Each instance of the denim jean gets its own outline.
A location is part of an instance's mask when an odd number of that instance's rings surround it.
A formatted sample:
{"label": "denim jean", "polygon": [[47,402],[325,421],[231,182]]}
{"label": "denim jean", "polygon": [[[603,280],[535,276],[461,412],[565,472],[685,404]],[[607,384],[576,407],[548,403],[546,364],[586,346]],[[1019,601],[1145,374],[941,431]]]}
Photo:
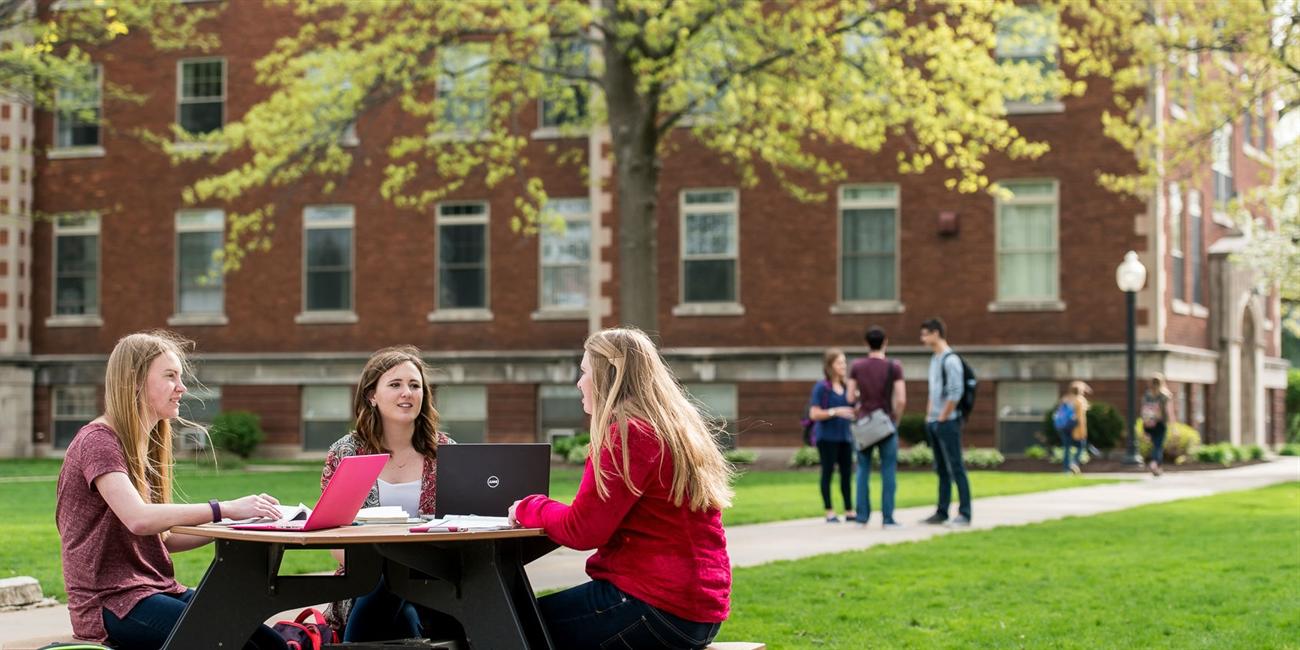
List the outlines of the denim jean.
{"label": "denim jean", "polygon": [[1158,465],[1163,464],[1163,450],[1166,439],[1167,429],[1166,423],[1162,422],[1156,426],[1146,430],[1146,431],[1152,442],[1153,447],[1149,461],[1154,462]]}
{"label": "denim jean", "polygon": [[721,624],[689,621],[660,610],[623,592],[607,581],[596,580],[539,598],[538,605],[555,647],[570,650],[600,649],[685,649],[704,648],[716,637]]}
{"label": "denim jean", "polygon": [[937,514],[948,518],[951,499],[952,483],[956,483],[959,499],[959,513],[969,519],[971,515],[971,493],[962,457],[961,428],[961,420],[955,416],[951,419],[941,422],[927,422],[927,435],[934,454],[934,465],[938,478],[938,491]]}
{"label": "denim jean", "polygon": [[873,450],[878,449],[881,463],[882,489],[882,514],[884,523],[893,523],[893,516],[895,501],[898,448],[898,434],[895,433],[866,449],[857,451],[857,482],[856,521],[863,523],[868,522],[871,511],[871,502],[869,489]]}
{"label": "denim jean", "polygon": [[831,494],[831,478],[838,463],[840,475],[840,489],[845,511],[852,509],[853,503],[851,496],[852,484],[852,471],[854,444],[850,442],[831,442],[819,440],[817,444],[821,466],[820,488],[825,510],[833,510]]}
{"label": "denim jean", "polygon": [[[135,605],[124,618],[119,618],[106,608],[102,610],[102,616],[109,643],[120,650],[154,650],[161,648],[179,620],[186,606],[196,593],[192,589],[178,595],[159,593],[146,597]],[[287,650],[287,645],[278,634],[265,625],[260,625],[245,646],[245,650]]]}
{"label": "denim jean", "polygon": [[1071,432],[1059,433],[1063,451],[1063,468],[1065,473],[1070,473],[1072,465],[1080,463],[1082,455],[1086,447],[1086,440],[1075,440]]}
{"label": "denim jean", "polygon": [[344,642],[381,641],[420,638],[435,634],[442,638],[459,638],[463,629],[458,621],[448,615],[405,600],[388,590],[383,576],[373,591],[355,599],[342,635]]}

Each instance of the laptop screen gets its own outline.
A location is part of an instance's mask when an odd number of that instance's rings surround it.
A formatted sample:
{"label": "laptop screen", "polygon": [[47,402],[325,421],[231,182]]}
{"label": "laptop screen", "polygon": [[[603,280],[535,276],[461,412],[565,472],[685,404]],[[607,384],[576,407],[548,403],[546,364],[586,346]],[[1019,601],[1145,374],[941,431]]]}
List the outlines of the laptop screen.
{"label": "laptop screen", "polygon": [[436,517],[469,515],[490,516],[506,516],[509,506],[519,499],[532,494],[549,495],[550,445],[546,443],[467,443],[438,446]]}

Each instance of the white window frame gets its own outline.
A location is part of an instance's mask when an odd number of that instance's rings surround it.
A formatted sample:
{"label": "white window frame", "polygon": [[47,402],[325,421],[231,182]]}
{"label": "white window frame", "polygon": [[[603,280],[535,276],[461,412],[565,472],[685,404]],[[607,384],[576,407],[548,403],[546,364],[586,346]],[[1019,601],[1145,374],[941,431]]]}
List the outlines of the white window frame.
{"label": "white window frame", "polygon": [[[894,183],[855,183],[840,186],[837,191],[838,204],[836,213],[837,233],[836,265],[837,269],[837,301],[831,308],[831,314],[884,313],[900,313],[904,310],[900,298],[901,285],[899,248],[901,241],[901,187]],[[876,209],[887,208],[894,210],[894,236],[893,247],[894,275],[893,298],[880,300],[845,300],[844,295],[844,245],[844,211],[855,209]],[[892,198],[880,199],[846,198],[850,191],[862,189],[887,189],[892,190]]]}
{"label": "white window frame", "polygon": [[[184,129],[181,119],[181,110],[183,105],[191,103],[209,103],[217,99],[213,97],[195,98],[185,98],[184,93],[184,70],[186,64],[192,64],[216,62],[221,62],[221,93],[220,97],[221,107],[221,126],[216,131],[222,130],[227,122],[228,85],[228,74],[229,66],[225,57],[197,57],[178,60],[176,71],[176,99],[175,122],[180,128]],[[191,134],[196,136],[207,135],[205,134]]]}
{"label": "white window frame", "polygon": [[[300,398],[300,414],[299,447],[307,451],[307,425],[311,422],[346,422],[350,423],[353,418],[352,409],[353,387],[349,385],[326,384],[302,386]],[[330,401],[331,409],[337,409],[340,403],[343,407],[336,413],[316,413],[310,409],[311,404],[307,394],[314,390],[321,391],[330,390],[335,393]],[[339,432],[340,437],[346,433],[347,425]]]}
{"label": "white window frame", "polygon": [[[89,327],[102,325],[103,276],[102,272],[103,254],[103,241],[100,215],[96,212],[77,213],[61,215],[53,220],[51,243],[51,314],[45,321],[46,327]],[[80,314],[58,314],[58,282],[59,278],[58,245],[60,237],[85,236],[96,236],[96,266],[95,273],[96,281],[95,312]],[[80,223],[69,223],[77,220]]]}
{"label": "white window frame", "polygon": [[[219,209],[202,208],[178,210],[175,215],[176,231],[174,269],[173,277],[175,281],[174,304],[174,313],[168,320],[168,325],[226,325],[227,321],[224,311],[224,275],[220,276],[221,309],[213,312],[187,312],[182,309],[183,278],[181,276],[182,262],[181,258],[182,248],[180,242],[182,234],[191,233],[210,233],[215,232],[224,235],[225,212]],[[216,224],[191,221],[187,217],[213,216],[219,215],[219,220]]]}
{"label": "white window frame", "polygon": [[[356,128],[356,120],[354,119],[345,126],[338,139],[339,145],[345,147],[358,147],[360,143]],[[328,90],[321,79],[323,72],[322,67],[314,66],[307,70],[304,76],[306,82]],[[343,79],[337,86],[339,93],[345,93],[353,88],[352,79]]]}
{"label": "white window frame", "polygon": [[[1186,208],[1182,194],[1182,188],[1178,182],[1168,183],[1169,247],[1171,274],[1170,288],[1172,309],[1175,313],[1184,314],[1190,313],[1186,300],[1187,291],[1186,282],[1187,268],[1184,248],[1185,228],[1184,215]],[[1177,273],[1180,261],[1182,265],[1182,274]]]}
{"label": "white window frame", "polygon": [[[62,109],[58,106],[65,101],[61,99],[62,89],[55,92],[56,110],[53,111],[53,134],[52,141],[55,145],[48,150],[47,155],[50,159],[61,159],[91,157],[101,157],[105,155],[105,150],[103,146],[103,86],[104,72],[102,64],[96,63],[91,66],[95,72],[97,88],[94,105],[97,111],[98,141],[93,145],[59,145]],[[90,105],[76,105],[72,110],[82,110]]]}
{"label": "white window frame", "polygon": [[[989,304],[988,311],[1063,311],[1066,307],[1060,296],[1061,253],[1060,248],[1060,181],[1054,178],[1019,178],[1000,181],[999,185],[1008,189],[1015,184],[1035,184],[1050,183],[1052,190],[1050,196],[1044,195],[1005,198],[995,197],[995,230],[994,234],[995,254],[994,264],[995,272],[995,301]],[[1004,253],[1001,242],[1002,218],[1003,207],[1019,205],[1044,205],[1050,203],[1052,207],[1052,221],[1054,245],[1051,251],[1055,256],[1055,271],[1053,275],[1053,290],[1051,295],[1018,297],[1005,297],[1001,295],[1001,260]],[[1015,252],[1047,252],[1035,249]]]}
{"label": "white window frame", "polygon": [[[475,62],[477,57],[482,57],[484,63],[488,63],[491,57],[490,46],[486,43],[471,42],[444,46],[433,64],[437,66],[436,101],[440,102],[441,107],[436,116],[436,122],[451,126],[440,126],[435,137],[466,140],[480,137],[485,133],[491,113],[491,65],[485,65],[466,76],[462,70],[455,76],[447,74],[446,57],[454,59],[463,58],[467,69],[479,64]],[[458,83],[480,83],[484,86],[483,110],[484,128],[478,131],[470,130],[469,125],[446,119],[447,115],[456,111],[451,104],[458,99],[462,101],[467,98],[455,98],[454,89]],[[484,75],[481,82],[476,79],[479,74]],[[445,92],[445,87],[452,87],[452,92]]]}
{"label": "white window frame", "polygon": [[[93,385],[67,384],[53,386],[51,391],[50,426],[49,442],[55,449],[66,449],[67,445],[59,446],[58,435],[58,423],[63,422],[72,422],[84,425],[97,417],[99,411],[98,404],[98,387]],[[60,414],[60,406],[66,401],[72,401],[79,407],[86,410],[67,414]],[[78,395],[70,395],[73,391]]]}
{"label": "white window frame", "polygon": [[[744,310],[740,299],[741,281],[739,223],[741,214],[740,191],[733,187],[701,187],[684,189],[679,192],[678,283],[678,303],[672,310],[673,316],[695,316],[744,315]],[[686,262],[702,260],[731,260],[734,265],[734,295],[732,300],[707,302],[687,302],[685,298],[686,290]],[[734,254],[687,255],[687,221],[689,215],[699,212],[712,213],[728,208],[732,214],[730,237],[734,245]],[[730,193],[732,198],[729,202],[687,204],[687,194],[702,193]]]}
{"label": "white window frame", "polygon": [[[1188,289],[1192,315],[1203,318],[1208,318],[1208,310],[1196,296],[1196,288],[1199,284],[1201,291],[1200,299],[1204,301],[1206,288],[1203,278],[1206,259],[1205,229],[1203,203],[1203,198],[1201,190],[1194,188],[1189,188],[1187,193],[1188,231],[1189,239],[1194,232],[1198,246],[1189,246],[1192,250],[1186,251],[1191,259],[1188,270],[1193,278]],[[1191,227],[1195,221],[1196,227]]]}
{"label": "white window frame", "polygon": [[[434,268],[435,282],[434,310],[429,313],[427,319],[431,322],[460,321],[492,321],[491,302],[492,259],[491,242],[491,206],[487,200],[441,201],[435,208],[435,231],[436,235]],[[445,308],[440,305],[442,263],[441,248],[442,228],[446,225],[481,225],[484,232],[484,253],[483,264],[484,270],[483,307],[458,308],[454,307]],[[466,215],[444,214],[444,209],[451,205],[480,205],[483,213]]]}
{"label": "white window frame", "polygon": [[[593,216],[589,197],[555,197],[554,201],[584,201],[587,205],[587,212],[556,212],[544,217],[538,237],[538,310],[531,316],[536,320],[564,319],[583,320],[587,318],[591,302],[590,290],[585,295],[584,304],[580,306],[549,305],[544,301],[545,291],[545,272],[548,266],[544,258],[543,246],[545,237],[559,235],[546,220],[557,218],[564,220],[566,229],[573,223],[585,223],[588,227],[588,244],[587,249],[589,254],[591,238],[595,236]],[[585,264],[588,288],[592,269],[590,256]],[[576,264],[548,265],[559,268],[571,268],[580,266]]]}
{"label": "white window frame", "polygon": [[[540,96],[537,102],[538,120],[538,127],[531,136],[536,139],[567,137],[577,137],[586,133],[590,129],[584,128],[580,129],[571,123],[560,123],[548,124],[546,120],[546,108],[547,100]],[[586,117],[590,117],[591,88],[586,87],[588,82],[580,80],[559,77],[552,79],[547,79],[542,83],[550,83],[564,86],[583,87],[582,92],[586,92],[586,105],[582,109]],[[586,49],[585,56],[586,71],[590,69],[591,53],[591,47],[580,39],[576,38],[572,42],[580,43]],[[543,61],[550,67],[555,67],[555,61]]]}
{"label": "white window frame", "polygon": [[[359,320],[355,310],[356,276],[356,253],[355,206],[348,204],[304,205],[302,216],[303,232],[301,254],[301,312],[295,318],[296,324],[342,324],[355,323]],[[309,239],[307,235],[310,230],[323,229],[341,229],[346,228],[351,231],[349,238],[349,305],[348,309],[312,310],[308,309],[309,275]],[[339,210],[346,209],[346,216],[336,216],[332,218],[312,218],[310,213],[316,210]]]}
{"label": "white window frame", "polygon": [[[1051,18],[1055,27],[1051,40],[1044,49],[1035,54],[1028,51],[1004,51],[1004,47],[997,36],[1005,32],[1001,22],[1015,20],[1020,15],[1032,13],[1048,13],[1047,9],[1037,4],[1016,5],[1012,10],[1018,15],[1008,15],[1003,17],[999,24],[994,25],[995,39],[994,57],[1000,62],[1004,59],[1018,61],[1045,58],[1051,63],[1051,70],[1045,70],[1046,74],[1060,69],[1060,35],[1059,30],[1060,16],[1053,11]],[[1059,97],[1045,97],[1042,101],[1036,102],[1014,99],[1005,101],[1005,108],[1008,115],[1053,113],[1065,112],[1064,104]]]}

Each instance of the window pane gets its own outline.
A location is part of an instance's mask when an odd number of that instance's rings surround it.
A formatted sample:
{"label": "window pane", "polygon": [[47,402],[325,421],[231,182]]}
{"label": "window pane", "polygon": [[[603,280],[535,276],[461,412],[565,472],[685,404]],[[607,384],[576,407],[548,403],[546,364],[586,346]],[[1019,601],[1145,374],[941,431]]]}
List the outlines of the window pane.
{"label": "window pane", "polygon": [[1055,248],[1055,235],[1053,225],[1054,206],[1050,204],[1044,205],[1003,205],[999,236],[1001,249],[1006,250]]}
{"label": "window pane", "polygon": [[557,232],[551,228],[543,228],[541,235],[542,260],[543,264],[584,264],[588,261],[590,252],[590,224],[585,221],[567,221],[563,233]]}
{"label": "window pane", "polygon": [[486,308],[486,272],[481,268],[443,268],[439,274],[439,308]]}
{"label": "window pane", "polygon": [[307,310],[316,311],[350,310],[351,278],[351,272],[345,271],[309,271],[307,275]]}
{"label": "window pane", "polygon": [[180,406],[180,417],[207,426],[211,424],[216,415],[221,412],[221,387],[208,387],[204,389],[194,388],[183,394]]}
{"label": "window pane", "polygon": [[207,102],[185,103],[180,106],[180,126],[189,133],[198,134],[209,133],[221,129],[223,122],[223,102]]}
{"label": "window pane", "polygon": [[459,224],[455,225],[444,225],[439,228],[439,258],[442,265],[481,264],[485,261],[486,249],[486,226],[479,224]]}
{"label": "window pane", "polygon": [[587,305],[588,289],[588,266],[546,267],[542,268],[542,305],[548,307],[559,307],[582,308]]}
{"label": "window pane", "polygon": [[327,450],[336,441],[352,430],[352,420],[321,420],[303,422],[303,450]]}
{"label": "window pane", "polygon": [[581,392],[574,385],[541,385],[539,389],[539,423],[541,431],[544,435],[548,430],[561,429],[569,429],[577,431],[586,431],[589,427],[589,417],[582,411]]}
{"label": "window pane", "polygon": [[885,256],[854,256],[844,258],[843,277],[843,301],[895,300],[895,259],[892,254]]}
{"label": "window pane", "polygon": [[219,313],[223,310],[222,299],[222,291],[223,279],[217,262],[212,255],[221,245],[222,233],[218,231],[206,232],[182,232],[179,236],[179,308],[181,313]]}
{"label": "window pane", "polygon": [[322,229],[314,228],[306,231],[308,264],[310,268],[350,267],[351,249],[351,229]]}
{"label": "window pane", "polygon": [[56,298],[55,313],[62,315],[93,314],[98,312],[98,260],[98,235],[59,235],[56,240]]}
{"label": "window pane", "polygon": [[858,252],[873,252],[892,253],[895,241],[895,211],[891,208],[885,209],[843,209],[843,232],[845,253]]}
{"label": "window pane", "polygon": [[714,418],[734,419],[738,416],[736,384],[727,383],[693,383],[683,385],[689,394],[703,405],[705,410],[704,415]]}
{"label": "window pane", "polygon": [[441,385],[436,388],[436,404],[441,420],[486,420],[487,414],[487,387],[482,385]]}
{"label": "window pane", "polygon": [[304,420],[351,420],[351,409],[352,389],[348,386],[304,386],[302,390],[302,416]]}
{"label": "window pane", "polygon": [[692,190],[685,193],[685,203],[689,205],[713,203],[721,203],[727,204],[735,202],[735,192],[732,190]]}
{"label": "window pane", "polygon": [[486,214],[486,204],[480,203],[448,203],[439,205],[439,212],[440,216],[463,216],[482,215]]}
{"label": "window pane", "polygon": [[182,64],[182,99],[217,98],[224,96],[223,85],[223,73],[224,61],[187,62]]}
{"label": "window pane", "polygon": [[735,260],[686,260],[684,264],[684,274],[685,302],[731,302],[735,300]]}
{"label": "window pane", "polygon": [[733,215],[729,213],[713,213],[709,214],[686,214],[686,255],[734,255],[735,247],[732,238],[732,223]]}
{"label": "window pane", "polygon": [[854,201],[893,201],[897,195],[897,188],[894,186],[885,186],[847,186],[842,189],[842,199],[847,202]]}

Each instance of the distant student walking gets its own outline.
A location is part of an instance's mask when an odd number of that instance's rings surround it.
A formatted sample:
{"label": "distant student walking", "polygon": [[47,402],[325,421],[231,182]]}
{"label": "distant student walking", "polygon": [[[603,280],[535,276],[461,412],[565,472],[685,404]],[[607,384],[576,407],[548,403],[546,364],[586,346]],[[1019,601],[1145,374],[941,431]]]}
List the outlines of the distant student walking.
{"label": "distant student walking", "polygon": [[887,337],[884,329],[874,325],[863,334],[870,350],[867,357],[855,360],[849,372],[848,388],[857,406],[856,417],[860,420],[880,411],[889,416],[894,432],[884,439],[864,449],[857,449],[857,497],[856,506],[857,522],[864,524],[868,522],[872,508],[869,490],[873,451],[879,449],[882,482],[881,499],[883,527],[889,528],[898,526],[894,519],[897,461],[899,444],[897,426],[906,404],[905,386],[902,365],[886,356]]}
{"label": "distant student walking", "polygon": [[[938,476],[938,496],[936,512],[922,523],[937,524],[946,523],[953,526],[969,526],[971,517],[971,493],[962,458],[962,419],[957,407],[963,392],[964,371],[961,360],[951,349],[946,340],[946,326],[940,318],[932,318],[922,323],[920,331],[921,342],[933,352],[928,372],[927,437],[933,450],[935,470]],[[949,521],[952,483],[956,483],[959,499],[959,515]]]}
{"label": "distant student walking", "polygon": [[1144,431],[1152,441],[1152,452],[1147,466],[1154,476],[1162,475],[1163,450],[1169,426],[1177,422],[1173,407],[1172,394],[1167,387],[1165,377],[1160,373],[1156,373],[1151,377],[1148,387],[1143,396],[1140,411]]}
{"label": "distant student walking", "polygon": [[1091,393],[1091,388],[1083,381],[1074,381],[1069,386],[1066,393],[1062,395],[1053,414],[1053,424],[1060,439],[1063,452],[1063,472],[1077,474],[1081,472],[1081,458],[1087,444],[1087,413],[1089,406],[1086,396]]}
{"label": "distant student walking", "polygon": [[851,404],[846,381],[847,365],[845,356],[841,350],[832,347],[824,352],[823,372],[825,379],[816,383],[811,394],[809,413],[814,423],[814,436],[819,454],[821,466],[820,488],[828,524],[841,521],[833,508],[830,489],[832,476],[838,464],[840,475],[840,489],[845,511],[845,519],[856,519],[852,500],[851,487],[854,450],[850,422],[854,417],[855,411]]}

